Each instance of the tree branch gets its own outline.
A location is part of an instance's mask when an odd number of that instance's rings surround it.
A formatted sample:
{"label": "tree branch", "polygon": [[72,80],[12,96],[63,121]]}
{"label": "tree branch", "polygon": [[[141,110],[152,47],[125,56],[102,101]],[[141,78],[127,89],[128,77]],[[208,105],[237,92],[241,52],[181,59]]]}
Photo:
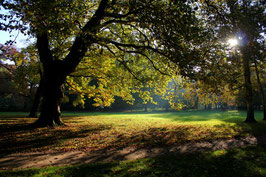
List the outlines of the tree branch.
{"label": "tree branch", "polygon": [[127,69],[130,74],[137,80],[142,83],[144,83],[142,80],[137,77],[131,69],[127,66],[126,62],[125,62],[121,60],[117,59],[117,61],[121,63],[125,68],[126,69]]}
{"label": "tree branch", "polygon": [[222,14],[217,7],[217,6],[214,5],[210,3],[210,0],[206,0],[208,1],[205,1],[206,5],[211,8],[214,9],[222,21],[226,23],[227,22],[225,17],[226,16]]}
{"label": "tree branch", "polygon": [[49,44],[47,32],[41,32],[43,33],[38,33],[37,36],[37,48],[39,53],[40,59],[40,60],[42,63],[44,67],[45,70],[49,64],[50,65],[53,61],[53,57],[51,51],[49,47]]}
{"label": "tree branch", "polygon": [[76,37],[76,38],[71,48],[69,53],[65,58],[64,60],[63,60],[66,65],[66,69],[65,70],[66,74],[73,72],[84,56],[86,52],[90,46],[94,41],[94,36],[96,32],[100,29],[100,22],[103,18],[104,16],[104,12],[107,6],[108,2],[108,0],[101,0],[100,4],[98,8],[93,16],[86,24],[82,29],[80,35]]}
{"label": "tree branch", "polygon": [[109,43],[110,43],[116,46],[119,50],[124,50],[120,47],[127,47],[137,49],[143,49],[150,50],[159,54],[163,56],[167,57],[167,55],[158,49],[152,47],[148,45],[149,46],[143,45],[130,44],[120,43],[116,41],[110,40],[109,39]]}
{"label": "tree branch", "polygon": [[135,19],[131,19],[133,20],[110,20],[105,22],[100,26],[104,27],[108,25],[113,23],[126,24],[134,22],[140,22]]}
{"label": "tree branch", "polygon": [[118,14],[105,12],[104,14],[106,17],[119,18],[124,18],[132,14],[133,13],[129,11],[128,13],[124,14]]}
{"label": "tree branch", "polygon": [[87,77],[100,79],[104,79],[104,77],[100,77],[92,75],[80,75],[74,74],[70,74],[67,76],[74,77]]}
{"label": "tree branch", "polygon": [[141,55],[148,59],[148,60],[152,65],[153,68],[161,74],[164,75],[170,76],[171,75],[162,71],[158,68],[155,66],[155,64],[152,59],[145,54],[141,52],[135,51],[126,51],[124,52],[131,53],[136,53]]}

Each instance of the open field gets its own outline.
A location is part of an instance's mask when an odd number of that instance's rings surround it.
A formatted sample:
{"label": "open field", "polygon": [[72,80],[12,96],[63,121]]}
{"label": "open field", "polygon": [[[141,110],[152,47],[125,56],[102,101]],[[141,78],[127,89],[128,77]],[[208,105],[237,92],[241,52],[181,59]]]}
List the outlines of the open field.
{"label": "open field", "polygon": [[[249,124],[243,123],[245,116],[245,112],[231,111],[185,111],[183,112],[148,113],[63,113],[63,120],[68,126],[64,127],[48,128],[29,129],[28,124],[33,122],[37,119],[30,118],[26,118],[27,113],[0,113],[0,126],[1,130],[0,145],[0,157],[15,153],[22,153],[39,152],[43,153],[80,151],[85,153],[92,152],[100,152],[113,151],[129,147],[137,149],[164,148],[182,145],[187,143],[210,142],[241,137],[266,135],[266,122],[259,120],[262,116],[262,112],[256,112],[257,124]],[[174,176],[266,176],[266,146],[257,146],[247,147],[224,150],[201,152],[165,154],[160,156],[130,161],[122,161],[104,162],[63,166],[63,167],[50,166],[43,168],[33,168],[15,171],[11,170],[0,170],[0,176]]]}
{"label": "open field", "polygon": [[[126,147],[134,147],[138,148],[147,147],[160,147],[177,145],[190,142],[209,141],[228,138],[248,136],[252,135],[257,136],[266,134],[266,121],[260,121],[256,124],[249,124],[243,123],[245,112],[229,111],[222,112],[216,111],[205,111],[191,112],[154,113],[77,113],[65,113],[63,119],[68,126],[67,127],[28,129],[26,125],[35,121],[36,119],[21,117],[21,113],[13,114],[11,118],[5,113],[0,114],[0,125],[1,131],[0,144],[0,152],[6,154],[18,152],[29,152],[53,150],[58,151],[70,151],[74,150],[89,151],[107,150],[120,149]],[[258,112],[255,117],[262,117],[262,113]]]}

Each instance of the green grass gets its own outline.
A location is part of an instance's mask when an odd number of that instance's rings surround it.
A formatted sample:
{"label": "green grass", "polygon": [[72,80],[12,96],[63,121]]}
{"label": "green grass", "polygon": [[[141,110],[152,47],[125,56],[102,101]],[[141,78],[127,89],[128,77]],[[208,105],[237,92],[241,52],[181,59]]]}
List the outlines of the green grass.
{"label": "green grass", "polygon": [[[186,111],[182,112],[160,113],[66,113],[63,114],[63,120],[70,126],[64,127],[50,128],[28,129],[26,125],[35,121],[36,119],[21,117],[14,114],[0,113],[0,127],[1,131],[0,142],[0,154],[8,154],[16,152],[28,152],[52,150],[61,151],[67,151],[78,150],[87,151],[110,150],[120,149],[125,147],[146,148],[155,147],[174,146],[189,142],[207,141],[253,135],[257,136],[266,134],[266,121],[259,121],[255,124],[249,124],[243,123],[245,116],[245,112],[231,111]],[[258,112],[255,117],[262,117],[262,113]]]}
{"label": "green grass", "polygon": [[[156,113],[148,112],[139,112],[125,113],[121,112],[117,113],[104,113],[96,112],[92,113],[82,112],[67,112],[63,113],[63,116],[68,117],[92,116],[97,116],[113,118],[125,118],[125,117],[134,119],[138,118],[139,119],[153,119],[157,118],[167,120],[167,119],[181,123],[188,124],[186,123],[193,124],[207,124],[205,123],[215,124],[223,122],[232,122],[236,123],[245,121],[246,113],[247,112],[243,111],[231,110],[233,111],[192,111],[170,112],[154,112]],[[262,118],[262,112],[255,112],[255,116],[257,120],[261,120]]]}
{"label": "green grass", "polygon": [[102,177],[113,176],[158,176],[199,177],[232,177],[230,176],[239,177],[261,177],[266,176],[266,146],[254,146],[252,147],[248,147],[229,150],[222,150],[210,152],[183,154],[178,154],[167,156],[167,155],[155,158],[148,158],[139,160],[119,162],[103,163],[95,163],[71,166],[59,167],[34,168],[22,170],[10,171],[0,171],[0,176],[6,177],[19,176],[75,176],[79,177],[88,176]]}
{"label": "green grass", "polygon": [[[65,127],[30,129],[26,125],[35,121],[36,119],[30,118],[26,118],[27,113],[0,113],[0,127],[1,131],[0,142],[0,154],[5,155],[17,152],[31,152],[40,151],[49,153],[49,150],[58,151],[67,151],[78,150],[87,151],[110,150],[120,149],[126,147],[143,148],[173,146],[189,142],[208,141],[253,135],[257,136],[266,134],[266,122],[260,120],[262,116],[262,112],[256,112],[257,124],[249,124],[243,123],[245,116],[245,112],[231,111],[183,111],[181,112],[159,113],[82,113],[67,112],[63,114],[63,119],[69,126]],[[113,176],[200,176],[236,176],[257,177],[266,176],[266,146],[254,146],[228,150],[224,150],[209,152],[177,154],[131,161],[106,163],[95,163],[72,166],[36,168],[14,171],[8,170],[0,171],[0,176]]]}
{"label": "green grass", "polygon": [[13,118],[17,118],[26,117],[30,114],[27,112],[0,112],[0,117],[2,118],[6,118],[8,117]]}

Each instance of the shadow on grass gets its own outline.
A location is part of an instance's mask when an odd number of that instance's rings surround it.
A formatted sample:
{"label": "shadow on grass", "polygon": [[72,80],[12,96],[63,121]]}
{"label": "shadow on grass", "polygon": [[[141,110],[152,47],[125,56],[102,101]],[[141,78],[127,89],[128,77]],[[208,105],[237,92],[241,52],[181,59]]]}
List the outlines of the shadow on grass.
{"label": "shadow on grass", "polygon": [[[217,125],[212,127],[192,125],[176,125],[169,127],[151,127],[144,129],[139,129],[129,134],[123,134],[123,131],[112,134],[108,130],[112,130],[112,125],[97,124],[89,125],[87,124],[83,125],[86,121],[86,119],[77,117],[73,118],[69,117],[64,118],[68,123],[72,123],[76,126],[52,128],[28,129],[27,123],[35,121],[32,119],[0,118],[0,127],[1,131],[0,144],[0,153],[2,156],[17,152],[44,151],[56,149],[69,151],[72,147],[66,147],[67,149],[63,146],[74,146],[72,150],[79,150],[90,151],[90,148],[95,148],[97,150],[105,151],[110,149],[115,150],[121,149],[125,147],[132,146],[139,148],[173,146],[189,142],[206,141],[234,137],[251,135],[258,136],[266,134],[266,121],[255,124],[248,124],[241,122],[239,117],[241,117],[238,112],[204,111],[199,111],[192,114],[192,112],[184,112],[157,114],[152,115],[152,117],[167,118],[176,121],[186,122],[193,121],[207,121],[211,119],[223,120],[226,124]],[[233,125],[227,124],[225,122],[236,123]],[[89,140],[93,144],[86,144]],[[93,140],[91,135],[95,135]],[[66,144],[64,142],[66,141],[70,141]],[[78,144],[78,147],[74,145]]]}
{"label": "shadow on grass", "polygon": [[6,124],[2,123],[0,126],[1,131],[0,144],[0,157],[6,156],[6,155],[14,153],[24,152],[39,151],[39,150],[44,151],[48,151],[54,147],[59,146],[61,141],[69,140],[77,138],[84,138],[90,134],[109,129],[111,128],[110,126],[100,125],[94,125],[90,127],[84,126],[80,126],[74,127],[68,126],[70,127],[44,128],[33,128],[27,123],[10,124]]}
{"label": "shadow on grass", "polygon": [[[245,120],[246,112],[244,111],[235,111],[237,110],[229,111],[224,111],[208,110],[206,111],[202,110],[204,111],[185,111],[168,113],[166,112],[162,114],[154,115],[153,117],[161,118],[165,118],[170,119],[174,121],[183,122],[187,122],[206,121],[214,120],[221,121],[234,123],[237,122],[242,122]],[[257,119],[258,120],[262,119],[262,112],[256,112],[255,116]]]}
{"label": "shadow on grass", "polygon": [[61,167],[52,167],[14,171],[0,171],[0,175],[3,176],[56,176],[54,175],[63,176],[95,176],[99,177],[104,176],[173,176],[188,177],[186,176],[195,177],[225,177],[229,176],[240,177],[259,177],[266,176],[266,147],[260,146],[255,147],[250,147],[225,151],[217,151],[205,153],[193,153],[164,155],[159,157],[123,162],[99,163],[95,163]]}
{"label": "shadow on grass", "polygon": [[252,135],[256,137],[264,135],[266,135],[266,121],[259,121],[256,123],[250,123],[240,122],[228,121],[228,122],[232,123],[236,123],[232,125],[228,124],[215,125],[214,127],[218,129],[223,129],[227,130],[232,129],[236,132],[241,132],[242,136],[248,135]]}
{"label": "shadow on grass", "polygon": [[[88,124],[82,125],[87,119],[80,118],[66,118],[68,123],[73,123],[75,126],[64,127],[31,129],[27,127],[27,122],[14,124],[8,123],[3,120],[0,125],[1,132],[0,143],[0,154],[6,155],[17,152],[44,151],[49,149],[68,150],[79,150],[90,151],[90,148],[104,151],[112,149],[120,149],[131,146],[140,148],[155,147],[174,146],[190,142],[209,141],[234,137],[249,136],[251,135],[258,136],[266,134],[266,122],[261,122],[254,124],[248,124],[241,122],[239,122],[233,125],[229,124],[224,124],[214,125],[213,127],[192,125],[176,125],[169,127],[151,127],[134,131],[128,134],[123,134],[123,131],[121,131],[111,133],[112,125],[97,124],[89,125]],[[67,143],[63,143],[66,141],[70,141]],[[73,148],[67,146],[75,146]],[[89,141],[89,144],[85,144]]]}
{"label": "shadow on grass", "polygon": [[[242,132],[242,134],[247,134],[256,136],[265,135],[266,135],[266,121],[262,121],[262,112],[256,112],[255,114],[256,120],[259,122],[255,123],[245,123],[244,121],[246,116],[246,112],[244,111],[198,111],[194,112],[188,111],[184,111],[182,112],[170,113],[166,113],[162,115],[154,115],[154,117],[162,118],[166,118],[171,120],[173,121],[189,123],[191,122],[218,121],[222,123],[223,124],[218,125],[214,125],[214,127],[219,128],[228,129],[228,128],[237,130],[238,131]],[[228,123],[233,123],[231,124],[226,124]]]}

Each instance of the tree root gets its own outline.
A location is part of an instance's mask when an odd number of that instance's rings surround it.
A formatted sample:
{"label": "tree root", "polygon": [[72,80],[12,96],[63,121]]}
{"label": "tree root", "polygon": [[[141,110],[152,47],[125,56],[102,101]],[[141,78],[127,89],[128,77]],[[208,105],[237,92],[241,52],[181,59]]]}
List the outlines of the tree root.
{"label": "tree root", "polygon": [[51,121],[47,121],[41,120],[38,119],[37,121],[31,124],[31,127],[38,128],[48,127],[53,128],[61,126],[69,126],[64,123],[65,122],[59,121],[53,121],[55,120]]}

